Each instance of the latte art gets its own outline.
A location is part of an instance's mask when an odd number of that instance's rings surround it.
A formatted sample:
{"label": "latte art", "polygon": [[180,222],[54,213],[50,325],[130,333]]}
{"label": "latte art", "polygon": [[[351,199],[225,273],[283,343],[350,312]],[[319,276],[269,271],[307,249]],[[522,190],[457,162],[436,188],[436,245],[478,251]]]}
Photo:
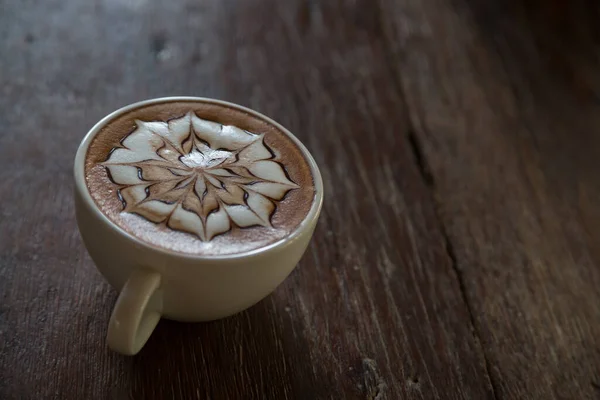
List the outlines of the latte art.
{"label": "latte art", "polygon": [[263,134],[257,134],[229,125],[225,125],[200,118],[192,111],[183,116],[164,122],[148,122],[136,120],[136,129],[121,141],[121,146],[112,149],[106,161],[101,164],[107,169],[111,181],[118,186],[116,194],[123,203],[123,212],[134,213],[154,223],[164,224],[171,229],[195,235],[200,240],[209,241],[216,236],[229,232],[233,227],[248,228],[258,226],[271,227],[271,217],[276,211],[278,203],[289,191],[300,187],[287,176],[285,167],[265,143]]}
{"label": "latte art", "polygon": [[260,114],[231,104],[199,99],[168,100],[149,102],[116,114],[106,121],[91,141],[86,153],[85,179],[89,194],[102,214],[123,231],[148,245],[183,253],[208,256],[234,254],[258,249],[286,238],[297,230],[313,207],[316,194],[312,168],[299,142],[287,131]]}

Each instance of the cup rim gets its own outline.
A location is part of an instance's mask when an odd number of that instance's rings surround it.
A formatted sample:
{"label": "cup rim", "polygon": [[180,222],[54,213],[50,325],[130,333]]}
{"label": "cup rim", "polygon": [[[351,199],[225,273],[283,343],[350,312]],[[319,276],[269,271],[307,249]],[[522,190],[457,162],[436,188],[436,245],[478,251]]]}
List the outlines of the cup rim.
{"label": "cup rim", "polygon": [[[238,104],[216,99],[191,96],[169,96],[147,99],[126,105],[110,113],[97,122],[86,134],[79,145],[74,159],[74,176],[76,188],[94,214],[102,221],[124,238],[150,251],[163,253],[188,259],[203,260],[227,260],[247,257],[265,253],[275,248],[287,245],[292,242],[316,222],[321,210],[323,202],[323,181],[318,167],[311,154],[301,141],[283,126],[269,117],[256,111]],[[180,252],[150,244],[131,234],[108,218],[100,209],[93,199],[85,182],[85,162],[87,151],[92,140],[100,130],[112,120],[121,115],[133,109],[143,106],[160,103],[172,102],[189,101],[221,105],[234,108],[263,119],[277,128],[289,137],[300,150],[308,163],[312,174],[315,188],[315,196],[309,211],[302,221],[295,227],[293,231],[284,237],[268,245],[238,253],[210,255],[188,253]]]}

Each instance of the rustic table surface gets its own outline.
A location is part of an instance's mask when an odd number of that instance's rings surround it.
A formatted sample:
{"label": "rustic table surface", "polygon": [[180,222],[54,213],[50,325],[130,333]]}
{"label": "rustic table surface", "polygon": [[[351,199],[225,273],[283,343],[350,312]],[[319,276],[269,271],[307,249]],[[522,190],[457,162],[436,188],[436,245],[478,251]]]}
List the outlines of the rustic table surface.
{"label": "rustic table surface", "polygon": [[[95,0],[0,0],[0,399],[600,399],[600,81],[598,7],[593,1],[511,2],[488,0],[287,0],[205,1]],[[259,110],[286,125],[307,145],[321,167],[326,189],[325,206],[313,242],[295,272],[269,297],[243,313],[214,323],[190,324],[162,321],[140,355],[126,358],[106,349],[105,330],[117,293],[100,277],[83,246],[75,224],[72,195],[72,160],[81,137],[100,117],[130,102],[169,95],[196,95],[229,100]]]}

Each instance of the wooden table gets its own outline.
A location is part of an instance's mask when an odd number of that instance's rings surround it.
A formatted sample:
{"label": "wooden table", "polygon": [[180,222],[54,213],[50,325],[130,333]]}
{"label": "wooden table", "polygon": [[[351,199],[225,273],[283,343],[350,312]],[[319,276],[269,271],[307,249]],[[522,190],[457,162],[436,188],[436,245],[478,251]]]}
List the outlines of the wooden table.
{"label": "wooden table", "polygon": [[[480,0],[282,1],[0,0],[0,399],[600,399],[600,85],[598,7],[594,2],[533,2]],[[89,128],[104,115],[130,102],[167,95],[193,95],[220,98],[255,108],[286,125],[307,145],[321,167],[326,189],[325,207],[312,244],[294,273],[270,297],[239,315],[211,323],[189,324],[162,321],[141,354],[126,358],[107,350],[105,343],[106,325],[117,294],[98,274],[77,233],[72,200],[72,161],[78,143]]]}

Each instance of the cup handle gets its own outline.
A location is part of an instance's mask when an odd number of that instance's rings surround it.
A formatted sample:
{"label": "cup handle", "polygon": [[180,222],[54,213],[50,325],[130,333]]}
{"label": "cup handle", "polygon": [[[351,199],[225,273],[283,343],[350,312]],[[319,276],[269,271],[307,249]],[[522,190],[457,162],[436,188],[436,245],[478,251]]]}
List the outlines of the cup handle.
{"label": "cup handle", "polygon": [[154,271],[139,269],[132,273],[120,293],[113,310],[108,327],[107,341],[110,348],[125,355],[136,355],[144,345],[153,331],[161,317],[162,305],[162,299],[157,291],[161,282],[161,275]]}

